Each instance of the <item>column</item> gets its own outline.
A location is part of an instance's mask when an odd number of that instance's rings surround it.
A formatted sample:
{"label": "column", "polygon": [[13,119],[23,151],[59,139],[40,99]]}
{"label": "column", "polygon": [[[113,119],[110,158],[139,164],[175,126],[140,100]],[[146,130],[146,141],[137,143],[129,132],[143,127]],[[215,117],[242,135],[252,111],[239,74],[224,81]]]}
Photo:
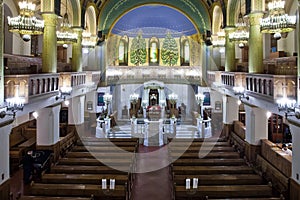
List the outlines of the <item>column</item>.
{"label": "column", "polygon": [[42,14],[44,21],[44,26],[43,43],[42,64],[42,72],[45,73],[56,73],[57,71],[57,40],[56,33],[57,19],[57,15],[50,13],[44,13]]}
{"label": "column", "polygon": [[73,28],[73,31],[78,34],[77,41],[77,43],[73,43],[72,46],[72,71],[75,72],[81,72],[82,70],[82,44],[81,46],[82,40],[82,29],[81,27],[75,28]]}
{"label": "column", "polygon": [[107,85],[106,80],[106,64],[107,66],[106,57],[106,43],[105,41],[101,43],[100,46],[96,47],[96,52],[97,56],[96,56],[98,59],[98,63],[97,63],[99,67],[101,72],[100,85],[101,86],[105,86]]}
{"label": "column", "polygon": [[246,131],[245,142],[246,140],[245,154],[247,158],[250,162],[255,162],[256,160],[256,155],[260,153],[261,139],[268,139],[268,124],[267,111],[261,108],[248,105],[245,105],[246,117]]}
{"label": "column", "polygon": [[68,111],[68,124],[71,125],[80,125],[84,123],[84,106],[85,96],[77,96],[70,99],[70,103]]}
{"label": "column", "polygon": [[263,15],[262,11],[258,13],[253,13],[249,14],[250,27],[249,34],[249,42],[248,40],[249,48],[249,73],[264,73],[263,60],[263,36],[261,32],[260,31],[260,20],[263,16]]}
{"label": "column", "polygon": [[52,150],[54,154],[54,161],[57,161],[60,154],[59,145],[59,131],[60,133],[59,126],[59,117],[61,105],[55,105],[57,106],[42,108],[42,109],[38,111],[39,116],[37,118],[37,149],[42,150]]}
{"label": "column", "polygon": [[10,190],[10,176],[9,171],[10,173],[9,166],[9,146],[10,142],[9,137],[12,127],[11,123],[13,122],[11,119],[10,121],[4,124],[1,124],[0,131],[0,146],[1,144],[0,158],[1,162],[0,163],[0,199],[11,199],[9,198]]}
{"label": "column", "polygon": [[232,128],[233,122],[237,120],[238,120],[238,114],[239,110],[238,99],[228,96],[224,95],[223,98],[223,123],[224,125],[222,133],[224,137],[225,136],[228,137]]}
{"label": "column", "polygon": [[293,149],[292,162],[292,175],[290,181],[290,200],[296,200],[299,198],[300,194],[300,134],[299,136],[300,130],[300,124],[296,124],[290,121],[290,128],[292,135],[292,145]]}
{"label": "column", "polygon": [[4,101],[4,71],[3,54],[3,46],[4,28],[4,24],[3,15],[4,17],[3,8],[3,0],[0,0],[0,32],[3,34],[0,34],[0,61],[1,59],[0,66],[0,106]]}
{"label": "column", "polygon": [[297,27],[295,31],[296,31],[297,39],[297,68],[298,74],[297,72],[298,76],[297,87],[298,88],[297,93],[297,99],[298,101],[296,102],[300,102],[300,91],[299,93],[300,85],[300,21],[299,23],[300,17],[300,1],[298,0],[298,4],[297,21]]}
{"label": "column", "polygon": [[226,27],[225,30],[225,50],[225,71],[227,72],[231,72],[236,70],[235,67],[235,43],[229,41],[229,34],[233,32],[236,29],[233,27]]}
{"label": "column", "polygon": [[200,84],[201,85],[205,84],[206,78],[207,69],[206,56],[206,46],[204,42],[200,42],[200,48],[199,57],[200,63],[199,61],[200,65],[198,66],[203,66],[199,69],[201,72],[202,80]]}

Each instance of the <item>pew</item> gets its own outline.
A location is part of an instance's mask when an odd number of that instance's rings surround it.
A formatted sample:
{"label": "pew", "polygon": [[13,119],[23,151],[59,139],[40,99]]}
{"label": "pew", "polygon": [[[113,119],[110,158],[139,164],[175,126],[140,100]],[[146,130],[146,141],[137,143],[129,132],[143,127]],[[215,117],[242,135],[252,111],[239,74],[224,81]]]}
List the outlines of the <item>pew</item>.
{"label": "pew", "polygon": [[124,146],[120,147],[112,146],[76,146],[71,150],[74,152],[82,152],[86,151],[97,152],[105,151],[106,152],[118,151],[122,150],[132,152],[136,151],[137,146]]}
{"label": "pew", "polygon": [[272,197],[272,187],[271,187],[267,185],[225,185],[223,186],[198,186],[198,189],[195,191],[190,191],[190,192],[186,190],[185,186],[176,186],[175,188],[176,200],[181,199],[201,199],[201,197],[207,197],[208,199],[217,198],[231,198],[252,197]]}
{"label": "pew", "polygon": [[96,199],[103,199],[110,198],[116,200],[122,199],[122,200],[126,199],[126,192],[127,194],[126,186],[120,185],[115,185],[115,190],[111,191],[105,191],[101,189],[101,184],[68,184],[47,184],[35,183],[31,185],[31,192],[30,190],[31,195],[40,195],[45,196],[43,195],[47,194],[47,196],[59,196],[63,197],[64,196],[85,197],[89,197],[92,195],[94,195]]}
{"label": "pew", "polygon": [[237,159],[228,159],[219,158],[215,159],[179,159],[172,162],[173,166],[200,166],[198,165],[205,166],[213,165],[216,166],[232,166],[245,165],[245,161],[242,159],[241,158]]}
{"label": "pew", "polygon": [[252,168],[248,166],[173,166],[173,172],[176,174],[188,175],[199,174],[253,174],[254,172]]}
{"label": "pew", "polygon": [[56,165],[51,168],[51,172],[54,173],[79,174],[89,173],[94,174],[128,174],[129,171],[131,171],[131,167],[122,165],[116,166],[117,168],[121,170],[122,171],[117,170],[107,166],[89,166],[63,165]]}
{"label": "pew", "polygon": [[136,154],[134,153],[127,152],[121,151],[117,153],[108,153],[104,152],[102,153],[96,152],[98,153],[84,152],[70,152],[66,153],[66,157],[71,158],[95,158],[99,159],[108,158],[131,158]]}
{"label": "pew", "polygon": [[186,181],[185,183],[186,178],[190,178],[191,180],[194,178],[198,178],[198,184],[201,185],[246,185],[263,184],[264,182],[262,178],[258,175],[254,174],[208,174],[200,175],[196,174],[198,175],[174,175],[173,179],[177,186],[185,186]]}
{"label": "pew", "polygon": [[221,151],[230,152],[234,151],[234,148],[229,146],[217,146],[213,147],[207,146],[192,146],[188,147],[182,146],[170,146],[169,149],[172,152],[180,151],[181,152],[199,152],[200,150],[203,151]]}
{"label": "pew", "polygon": [[93,142],[77,142],[77,145],[80,146],[117,146],[121,147],[126,146],[133,146],[137,145],[137,142],[129,142],[131,141],[125,142],[116,142],[100,141],[95,141]]}
{"label": "pew", "polygon": [[169,145],[170,147],[177,146],[187,146],[185,147],[194,146],[198,146],[198,147],[202,145],[205,146],[229,146],[231,145],[227,142],[199,142],[184,141],[180,142],[182,141],[174,142],[172,141]]}
{"label": "pew", "polygon": [[41,196],[23,196],[19,199],[22,200],[91,200],[91,198],[87,198],[73,197],[57,197]]}
{"label": "pew", "polygon": [[234,158],[240,158],[240,157],[239,153],[235,152],[214,152],[206,151],[208,152],[202,151],[201,150],[201,154],[199,156],[199,152],[190,152],[186,153],[178,152],[170,152],[171,156],[173,157],[177,157],[183,159],[200,158]]}
{"label": "pew", "polygon": [[103,158],[100,160],[95,159],[91,158],[62,158],[58,161],[57,165],[85,165],[94,166],[107,165],[111,166],[116,165],[125,165],[129,166],[133,161],[133,159],[129,158],[116,158],[118,159],[110,158]]}
{"label": "pew", "polygon": [[123,185],[128,181],[128,177],[127,175],[113,174],[45,174],[42,178],[42,183],[51,183],[70,184],[101,184],[101,180],[104,179],[115,179],[116,183],[114,184],[119,185]]}

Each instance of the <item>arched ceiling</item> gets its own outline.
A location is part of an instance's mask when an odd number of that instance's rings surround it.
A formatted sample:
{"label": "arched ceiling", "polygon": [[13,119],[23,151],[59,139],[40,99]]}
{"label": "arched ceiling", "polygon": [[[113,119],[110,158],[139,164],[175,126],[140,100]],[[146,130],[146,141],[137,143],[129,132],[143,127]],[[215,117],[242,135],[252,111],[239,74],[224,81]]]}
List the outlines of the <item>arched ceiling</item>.
{"label": "arched ceiling", "polygon": [[178,11],[172,8],[166,6],[158,5],[147,5],[139,7],[128,12],[120,18],[114,26],[111,32],[114,34],[123,35],[127,35],[131,37],[135,37],[139,31],[143,31],[143,36],[148,38],[153,37],[165,37],[167,32],[171,32],[173,36],[192,35],[198,33],[191,21],[184,15]]}
{"label": "arched ceiling", "polygon": [[143,6],[149,4],[158,4],[168,6],[174,8],[178,10],[188,17],[196,26],[196,30],[203,34],[207,30],[211,30],[211,18],[209,13],[207,4],[202,1],[198,0],[176,0],[178,1],[170,0],[162,0],[158,1],[148,0],[140,0],[136,1],[128,0],[110,0],[100,4],[101,8],[100,13],[98,20],[98,30],[102,30],[104,34],[108,34],[113,26],[118,20],[122,16],[128,12],[138,7]]}

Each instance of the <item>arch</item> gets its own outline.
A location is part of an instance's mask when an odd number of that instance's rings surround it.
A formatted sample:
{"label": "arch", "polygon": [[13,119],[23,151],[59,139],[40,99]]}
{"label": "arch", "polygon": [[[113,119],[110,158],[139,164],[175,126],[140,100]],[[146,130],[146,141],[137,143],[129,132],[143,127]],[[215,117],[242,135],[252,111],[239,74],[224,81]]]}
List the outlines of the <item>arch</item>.
{"label": "arch", "polygon": [[119,18],[129,11],[137,7],[142,6],[148,4],[162,4],[173,8],[184,14],[186,16],[191,20],[197,28],[199,33],[205,33],[205,30],[210,30],[211,20],[208,10],[207,5],[201,1],[195,0],[180,0],[180,2],[172,0],[164,0],[159,2],[150,0],[145,0],[133,1],[125,0],[121,1],[117,0],[112,0],[106,2],[102,10],[99,15],[99,25],[98,23],[99,30],[102,30],[104,34],[108,34],[113,26]]}
{"label": "arch", "polygon": [[235,22],[237,18],[236,17],[236,12],[238,8],[238,1],[240,0],[228,0],[227,9],[227,23],[225,23],[229,26],[234,26]]}
{"label": "arch", "polygon": [[223,15],[222,10],[220,6],[220,5],[215,4],[214,8],[213,6],[212,23],[212,33],[214,34],[218,34],[216,33],[220,32],[221,28],[223,24]]}
{"label": "arch", "polygon": [[89,31],[91,34],[96,36],[97,34],[97,30],[96,15],[96,11],[94,6],[93,5],[89,5],[86,10],[85,15],[85,19],[87,20],[86,23],[88,26]]}
{"label": "arch", "polygon": [[66,3],[67,1],[67,6],[68,10],[67,11],[70,23],[71,23],[73,27],[81,27],[81,9],[80,0],[61,0],[61,15],[63,16],[65,14],[66,10]]}
{"label": "arch", "polygon": [[180,42],[181,58],[181,66],[189,66],[190,64],[190,43],[187,37],[183,36],[180,38]]}

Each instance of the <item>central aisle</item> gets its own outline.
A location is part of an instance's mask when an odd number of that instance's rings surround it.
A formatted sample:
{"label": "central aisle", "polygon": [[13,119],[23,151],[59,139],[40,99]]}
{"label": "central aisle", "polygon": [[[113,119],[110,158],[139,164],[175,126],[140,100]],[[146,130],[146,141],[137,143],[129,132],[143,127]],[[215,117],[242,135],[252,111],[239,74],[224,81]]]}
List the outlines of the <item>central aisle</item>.
{"label": "central aisle", "polygon": [[[172,184],[171,175],[168,167],[163,168],[155,171],[144,173],[137,173],[133,188],[132,195],[132,199],[137,200],[172,200]],[[150,166],[155,166],[163,164],[167,164],[169,162],[168,147],[147,147],[141,144],[139,148],[139,153],[137,157],[137,170],[140,171],[146,169]],[[154,152],[159,149],[160,149],[159,154]]]}

